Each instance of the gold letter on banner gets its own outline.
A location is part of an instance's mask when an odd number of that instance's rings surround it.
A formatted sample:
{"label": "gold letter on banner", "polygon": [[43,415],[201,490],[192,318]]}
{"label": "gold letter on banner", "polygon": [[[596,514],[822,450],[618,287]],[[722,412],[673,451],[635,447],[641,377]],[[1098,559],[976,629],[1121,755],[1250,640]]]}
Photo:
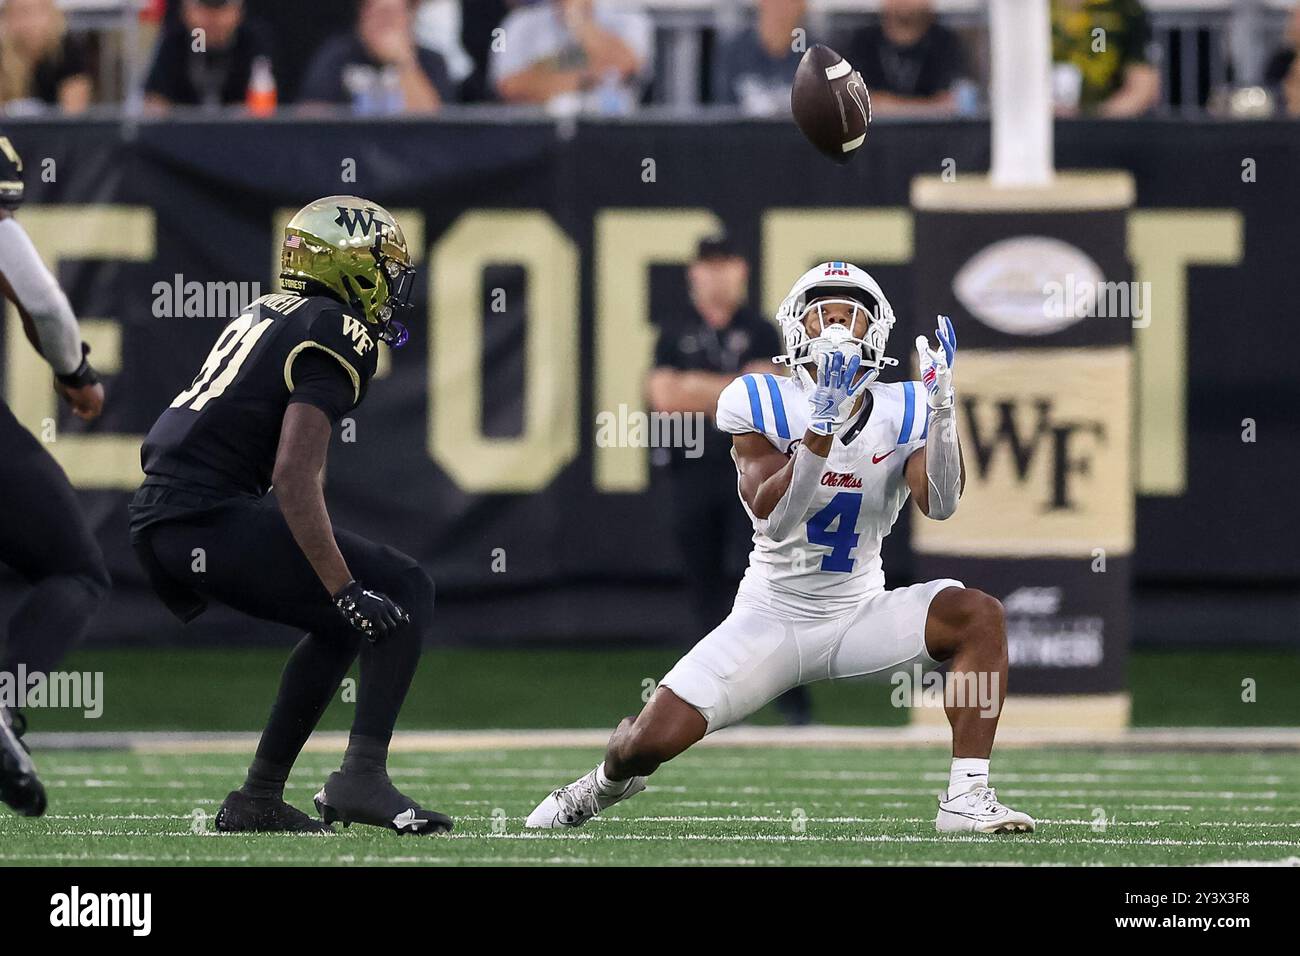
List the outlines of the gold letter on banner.
{"label": "gold letter on banner", "polygon": [[[468,493],[522,493],[542,490],[577,454],[580,347],[578,304],[579,257],[575,245],[545,212],[535,211],[471,211],[462,216],[432,250],[429,329],[428,446],[432,458]],[[481,286],[483,270],[487,265],[515,263],[524,266],[529,299],[525,335],[525,382],[523,435],[511,438],[484,438],[481,426],[482,389],[481,358],[484,315]]]}
{"label": "gold letter on banner", "polygon": [[[594,294],[595,411],[618,414],[620,404],[630,413],[645,411],[644,388],[653,355],[656,328],[650,320],[649,267],[653,264],[685,263],[692,259],[699,240],[720,230],[721,224],[715,215],[705,210],[610,210],[599,212],[596,219]],[[641,492],[649,485],[648,458],[645,447],[594,447],[594,486],[601,492]]]}
{"label": "gold letter on banner", "polygon": [[[147,261],[155,255],[155,222],[153,210],[144,207],[79,205],[24,208],[21,222],[52,272],[61,259]],[[139,456],[143,435],[98,432],[83,434],[67,432],[44,444],[75,486],[85,488],[134,489],[142,479]],[[57,419],[60,402],[51,386],[51,368],[28,346],[17,311],[6,304],[6,398],[17,419],[41,439],[45,419]],[[119,371],[121,328],[116,320],[81,318],[82,338],[91,346],[95,368],[107,375]],[[113,402],[111,387],[106,400]]]}
{"label": "gold letter on banner", "polygon": [[1187,303],[1186,298],[1187,266],[1192,264],[1230,266],[1240,262],[1242,254],[1242,218],[1233,210],[1143,210],[1129,213],[1128,248],[1137,281],[1150,282],[1150,325],[1133,330],[1137,360],[1137,492],[1148,495],[1183,495],[1187,478]]}
{"label": "gold letter on banner", "polygon": [[918,552],[970,556],[1090,556],[1097,547],[1113,555],[1129,554],[1133,543],[1133,496],[1130,490],[1130,352],[1129,348],[962,350],[957,425],[968,480],[955,515],[943,522],[917,518],[912,527],[912,544]]}
{"label": "gold letter on banner", "polygon": [[765,213],[762,226],[763,246],[762,296],[765,316],[773,320],[785,295],[798,277],[820,261],[846,259],[863,268],[870,264],[901,264],[910,262],[913,254],[912,214],[908,208],[863,209],[830,207],[810,209],[773,209]]}

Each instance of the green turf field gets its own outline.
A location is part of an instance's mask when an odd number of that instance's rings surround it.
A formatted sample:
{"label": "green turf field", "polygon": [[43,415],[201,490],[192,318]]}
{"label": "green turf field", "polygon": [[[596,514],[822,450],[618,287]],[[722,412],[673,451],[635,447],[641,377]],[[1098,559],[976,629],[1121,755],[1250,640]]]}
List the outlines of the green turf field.
{"label": "green turf field", "polygon": [[[646,680],[652,684],[670,668],[683,649],[489,649],[437,647],[426,650],[402,716],[401,729],[553,728],[608,727],[639,709]],[[141,649],[77,651],[62,666],[64,670],[102,672],[105,701],[102,716],[91,721],[72,710],[31,711],[28,715],[33,731],[108,731],[137,730],[257,731],[265,721],[288,649]],[[1282,650],[1249,650],[1136,652],[1130,660],[1129,675],[1135,726],[1300,726],[1300,655]],[[907,724],[910,713],[890,706],[890,685],[884,681],[845,681],[812,686],[815,719],[826,724],[887,726]],[[339,699],[322,720],[321,729],[346,730],[353,709]],[[751,718],[755,724],[779,723],[779,716],[770,707]],[[1243,701],[1242,682],[1248,678],[1257,684],[1254,701]]]}
{"label": "green turf field", "polygon": [[[527,750],[395,755],[393,779],[407,792],[457,817],[458,829],[451,837],[401,837],[357,826],[330,837],[225,836],[211,833],[211,819],[223,795],[240,780],[246,757],[233,755],[154,755],[112,751],[43,753],[38,756],[50,790],[51,811],[40,821],[0,814],[0,865],[527,864],[603,865],[741,864],[1106,864],[1172,864],[1300,859],[1300,765],[1291,754],[1110,752],[1058,750],[1008,750],[995,758],[993,780],[1001,798],[1039,818],[1039,833],[1006,837],[945,837],[934,833],[935,794],[946,782],[947,757],[942,751],[717,747],[694,750],[661,770],[648,791],[574,833],[542,834],[522,830],[522,819],[548,790],[590,769],[598,755],[588,750]],[[324,753],[306,754],[290,783],[289,798],[304,808],[335,762]]]}

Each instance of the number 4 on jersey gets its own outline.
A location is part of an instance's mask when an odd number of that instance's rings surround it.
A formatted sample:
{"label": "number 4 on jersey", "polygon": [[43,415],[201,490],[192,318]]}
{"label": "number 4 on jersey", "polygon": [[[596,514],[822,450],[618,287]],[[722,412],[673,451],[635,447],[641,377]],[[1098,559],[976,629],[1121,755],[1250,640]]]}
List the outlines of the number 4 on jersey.
{"label": "number 4 on jersey", "polygon": [[[832,553],[822,556],[821,571],[851,572],[855,561],[849,556],[858,543],[859,537],[855,530],[862,502],[862,493],[840,492],[820,511],[808,520],[806,527],[807,538],[810,543],[832,548]],[[832,523],[836,524],[835,530],[829,530]]]}

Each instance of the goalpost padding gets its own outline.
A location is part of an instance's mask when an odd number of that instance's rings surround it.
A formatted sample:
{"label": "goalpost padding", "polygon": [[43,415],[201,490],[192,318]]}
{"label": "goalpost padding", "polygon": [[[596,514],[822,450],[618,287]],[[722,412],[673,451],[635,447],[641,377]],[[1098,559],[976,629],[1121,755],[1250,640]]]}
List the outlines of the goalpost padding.
{"label": "goalpost padding", "polygon": [[[911,526],[917,578],[956,577],[999,598],[1007,608],[1013,702],[1004,718],[1012,725],[1075,723],[1100,729],[1125,725],[1128,718],[1125,670],[1130,627],[1131,554],[1133,545],[1132,418],[1132,320],[1126,315],[1099,314],[1108,289],[1128,291],[1132,273],[1125,254],[1126,216],[1135,192],[1127,173],[1062,173],[1047,186],[1000,189],[987,176],[921,177],[912,184],[915,219],[915,333],[932,334],[936,314],[952,316],[960,339],[955,371],[959,431],[967,472],[967,486],[957,513],[945,522],[915,520]],[[1021,695],[1065,695],[1050,703],[1020,703]],[[916,720],[943,719],[920,711]],[[1091,308],[1088,295],[1101,296]]]}

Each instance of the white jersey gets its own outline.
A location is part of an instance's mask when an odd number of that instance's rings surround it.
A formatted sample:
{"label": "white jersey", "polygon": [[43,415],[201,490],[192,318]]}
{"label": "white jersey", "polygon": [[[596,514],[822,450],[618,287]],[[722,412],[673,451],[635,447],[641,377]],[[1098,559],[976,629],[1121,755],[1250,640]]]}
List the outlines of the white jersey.
{"label": "white jersey", "polygon": [[[903,468],[910,454],[924,445],[929,418],[924,386],[920,382],[870,383],[871,403],[864,424],[861,411],[835,437],[820,484],[804,519],[787,538],[775,541],[759,530],[759,522],[745,504],[755,528],[754,545],[739,595],[800,616],[817,616],[845,611],[886,586],[879,551],[909,494]],[[716,419],[719,429],[732,434],[759,433],[783,453],[803,437],[811,417],[806,394],[794,378],[772,374],[746,374],[728,385],[719,398]]]}

